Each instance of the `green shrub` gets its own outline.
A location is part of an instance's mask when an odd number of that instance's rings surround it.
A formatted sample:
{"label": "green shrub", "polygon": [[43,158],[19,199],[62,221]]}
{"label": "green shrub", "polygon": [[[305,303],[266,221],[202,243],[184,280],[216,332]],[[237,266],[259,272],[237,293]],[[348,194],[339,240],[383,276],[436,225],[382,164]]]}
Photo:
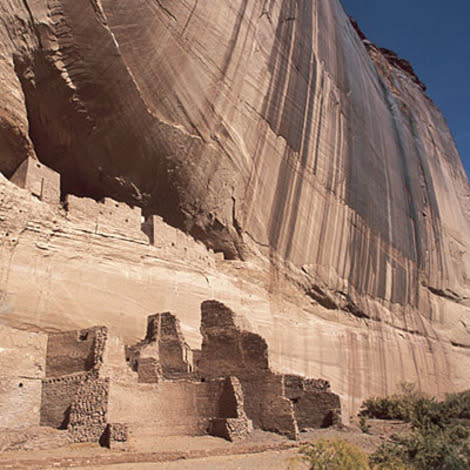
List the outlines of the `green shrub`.
{"label": "green shrub", "polygon": [[448,395],[445,401],[439,402],[434,398],[429,397],[415,389],[414,385],[406,383],[401,385],[401,392],[387,397],[373,397],[364,401],[361,416],[366,416],[371,418],[386,419],[395,419],[409,422],[416,427],[426,426],[432,424],[442,427],[446,427],[458,420],[467,425],[470,420],[470,390],[464,392]]}
{"label": "green shrub", "polygon": [[459,393],[449,394],[446,399],[441,405],[441,413],[447,417],[447,419],[453,419],[470,420],[470,390]]}
{"label": "green shrub", "polygon": [[470,470],[470,451],[469,447],[470,427],[470,391],[449,395],[444,402],[439,402],[418,392],[412,387],[408,385],[402,389],[402,393],[393,395],[389,397],[377,397],[365,401],[362,415],[385,419],[401,419],[411,424],[412,431],[405,435],[393,436],[390,441],[383,443],[369,459],[370,465],[374,469],[408,468],[418,470],[438,469],[443,470]]}
{"label": "green shrub", "polygon": [[368,459],[366,454],[359,448],[341,439],[333,439],[329,440],[321,440],[315,443],[306,445],[301,447],[300,452],[302,460],[308,463],[310,470],[369,470]]}
{"label": "green shrub", "polygon": [[360,416],[359,425],[362,432],[368,434],[370,431],[370,426],[367,422],[367,420],[365,416]]}
{"label": "green shrub", "polygon": [[416,429],[404,436],[394,436],[392,441],[383,443],[369,458],[371,466],[378,469],[393,467],[394,464],[418,470],[438,469],[443,470],[468,470],[470,466],[470,456],[468,446],[462,436],[467,433],[457,434],[455,429],[444,430],[436,426],[426,428]]}
{"label": "green shrub", "polygon": [[414,419],[418,419],[423,414],[428,415],[428,408],[433,407],[436,402],[422,393],[416,390],[413,384],[403,383],[401,386],[401,393],[395,394],[388,397],[373,397],[364,401],[362,415],[373,418],[384,419],[395,419],[410,422]]}

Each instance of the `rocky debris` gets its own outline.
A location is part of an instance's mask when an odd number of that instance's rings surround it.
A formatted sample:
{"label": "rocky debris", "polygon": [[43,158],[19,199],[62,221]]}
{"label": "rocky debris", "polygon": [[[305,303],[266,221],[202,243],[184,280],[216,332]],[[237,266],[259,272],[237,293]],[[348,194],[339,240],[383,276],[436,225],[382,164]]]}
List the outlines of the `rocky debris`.
{"label": "rocky debris", "polygon": [[72,443],[70,435],[66,432],[43,426],[29,426],[27,427],[5,428],[1,428],[0,437],[0,454],[4,452],[42,450],[47,450],[64,447]]}

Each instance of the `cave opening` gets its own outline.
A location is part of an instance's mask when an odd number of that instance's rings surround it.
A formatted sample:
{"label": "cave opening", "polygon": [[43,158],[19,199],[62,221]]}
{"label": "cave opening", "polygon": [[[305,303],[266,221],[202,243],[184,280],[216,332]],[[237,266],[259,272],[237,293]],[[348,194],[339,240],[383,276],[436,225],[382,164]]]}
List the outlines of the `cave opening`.
{"label": "cave opening", "polygon": [[[140,207],[145,218],[158,214],[169,224],[182,230],[186,229],[185,216],[180,207],[179,195],[171,161],[165,157],[165,150],[161,145],[143,144],[132,132],[113,141],[114,134],[108,132],[114,121],[118,122],[118,116],[107,115],[106,108],[102,113],[90,111],[78,95],[78,91],[67,82],[63,75],[41,49],[36,51],[30,58],[16,56],[14,60],[15,70],[22,87],[27,114],[30,138],[38,160],[61,175],[60,190],[63,205],[68,194],[91,198],[100,203],[107,197],[134,207]],[[94,109],[99,108],[100,92],[98,88],[94,92]],[[126,130],[118,129],[122,135]],[[90,88],[85,93],[90,96]],[[118,147],[124,142],[123,148]]]}

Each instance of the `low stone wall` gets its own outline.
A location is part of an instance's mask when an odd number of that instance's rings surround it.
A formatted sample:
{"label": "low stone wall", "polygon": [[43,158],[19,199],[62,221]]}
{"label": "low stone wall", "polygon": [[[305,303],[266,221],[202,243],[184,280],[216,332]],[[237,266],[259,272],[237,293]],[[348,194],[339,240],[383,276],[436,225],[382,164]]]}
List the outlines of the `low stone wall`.
{"label": "low stone wall", "polygon": [[222,381],[216,380],[202,383],[189,381],[165,382],[154,384],[135,384],[112,382],[110,386],[108,412],[108,418],[109,422],[127,423],[130,428],[152,428],[152,434],[159,436],[188,435],[202,435],[207,434],[211,419],[218,416],[218,401],[222,388]]}
{"label": "low stone wall", "polygon": [[174,259],[188,260],[199,263],[200,265],[210,267],[215,267],[215,260],[224,256],[221,254],[214,254],[213,250],[208,250],[204,243],[198,242],[189,235],[165,223],[161,217],[156,215],[151,215],[142,226],[142,230],[146,233],[152,245],[165,256],[170,256]]}
{"label": "low stone wall", "polygon": [[142,213],[139,207],[131,207],[126,204],[106,197],[102,202],[98,202],[90,198],[67,195],[66,200],[66,206],[68,214],[68,218],[83,225],[87,229],[95,233],[115,235],[125,238],[147,241],[147,236],[141,231]]}
{"label": "low stone wall", "polygon": [[71,375],[73,376],[44,379],[42,383],[40,424],[43,426],[47,426],[58,429],[67,429],[69,423],[71,407],[74,399],[83,382],[88,378],[88,374]]}
{"label": "low stone wall", "polygon": [[300,431],[315,428],[327,427],[337,423],[341,413],[341,405],[339,396],[331,392],[329,383],[322,379],[307,379],[293,375],[283,375],[283,380],[285,395],[293,402],[295,417]]}

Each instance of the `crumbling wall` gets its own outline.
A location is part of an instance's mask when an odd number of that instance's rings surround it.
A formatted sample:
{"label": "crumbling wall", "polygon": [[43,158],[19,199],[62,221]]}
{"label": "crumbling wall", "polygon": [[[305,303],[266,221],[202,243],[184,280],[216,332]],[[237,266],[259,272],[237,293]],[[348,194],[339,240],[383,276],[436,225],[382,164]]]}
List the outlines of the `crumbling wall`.
{"label": "crumbling wall", "polygon": [[331,426],[339,421],[341,412],[341,405],[339,396],[330,391],[330,383],[322,379],[308,379],[293,375],[284,375],[283,378],[285,394],[294,404],[294,411],[296,420],[300,431],[312,428],[319,428]]}
{"label": "crumbling wall", "polygon": [[20,165],[11,178],[11,182],[22,188],[27,189],[35,196],[45,202],[58,205],[60,202],[60,174],[32,158],[26,158]]}
{"label": "crumbling wall", "polygon": [[74,397],[70,410],[70,417],[68,427],[74,442],[98,442],[101,438],[105,430],[107,423],[108,400],[109,390],[109,378],[102,379],[90,376],[80,384],[80,385]]}
{"label": "crumbling wall", "polygon": [[137,376],[131,369],[126,360],[126,349],[120,337],[109,331],[107,333],[102,356],[100,362],[98,373],[99,377],[108,377],[112,380],[116,380],[137,381]]}
{"label": "crumbling wall", "polygon": [[48,334],[46,365],[46,377],[57,377],[90,371],[97,369],[101,365],[107,334],[107,327],[95,327],[89,329],[55,333]]}
{"label": "crumbling wall", "polygon": [[148,318],[147,341],[154,341],[158,344],[159,358],[162,368],[164,378],[174,378],[180,376],[184,376],[192,372],[193,367],[192,360],[192,353],[188,344],[187,344],[181,331],[180,322],[175,316],[168,312],[166,313],[153,315]]}
{"label": "crumbling wall", "polygon": [[130,367],[125,366],[122,344],[103,327],[49,335],[46,361],[47,378],[43,380],[41,419],[43,425],[68,430],[73,442],[102,441],[108,446],[121,447],[126,445],[128,431],[134,429],[158,436],[211,434],[231,440],[244,438],[251,432],[253,425],[263,429],[280,433],[294,439],[298,437],[299,429],[331,425],[336,421],[339,410],[339,398],[329,391],[329,382],[291,375],[275,374],[269,367],[267,343],[260,335],[241,329],[235,322],[235,315],[227,306],[215,301],[207,301],[202,304],[201,332],[203,337],[202,350],[197,352],[198,363],[194,373],[190,349],[181,331],[178,319],[169,312],[148,316],[146,339],[126,349],[126,354]]}
{"label": "crumbling wall", "polygon": [[113,449],[125,450],[127,449],[128,437],[129,432],[127,424],[119,423],[108,423],[103,434],[100,439],[100,445]]}
{"label": "crumbling wall", "polygon": [[69,423],[71,407],[74,399],[83,382],[88,378],[88,374],[77,374],[64,377],[57,377],[44,379],[42,383],[40,421],[40,426],[47,426],[58,429],[67,429]]}
{"label": "crumbling wall", "polygon": [[253,428],[252,422],[247,416],[245,412],[243,390],[239,380],[235,377],[227,377],[222,383],[221,392],[218,401],[217,417],[210,420],[209,433],[215,436],[222,437],[231,441],[238,440],[246,438]]}
{"label": "crumbling wall", "polygon": [[297,438],[299,429],[313,428],[330,425],[337,421],[340,413],[339,396],[328,391],[329,385],[327,381],[308,379],[292,375],[274,374],[269,367],[267,343],[262,337],[254,333],[242,330],[235,322],[235,313],[222,303],[215,301],[206,301],[201,304],[201,332],[203,339],[200,357],[197,363],[197,372],[204,377],[218,377],[226,375],[236,376],[241,382],[245,399],[245,409],[247,415],[257,427],[287,435],[291,438]]}
{"label": "crumbling wall", "polygon": [[145,241],[147,238],[141,229],[142,217],[142,210],[138,207],[131,207],[124,203],[119,202],[109,198],[105,198],[102,202],[98,202],[90,198],[67,195],[66,200],[66,206],[68,213],[70,219],[83,225],[89,230],[95,233],[109,234]]}
{"label": "crumbling wall", "polygon": [[41,393],[41,380],[44,376],[47,341],[47,335],[39,333],[27,332],[0,325],[0,428],[12,428],[39,425],[40,419]]}
{"label": "crumbling wall", "polygon": [[[109,334],[106,327],[95,327],[89,329],[49,334],[46,363],[47,378],[42,382],[41,425],[68,430],[73,442],[97,442],[103,437],[106,427],[110,424],[107,418],[109,387],[110,380],[137,381],[127,364],[126,365],[124,347],[119,338]],[[114,429],[109,429],[106,439],[108,444],[122,441],[123,432],[118,432],[119,425]],[[127,400],[133,400],[130,395]]]}
{"label": "crumbling wall", "polygon": [[142,225],[142,229],[148,236],[151,244],[165,256],[170,256],[174,259],[189,260],[208,267],[215,267],[215,259],[222,257],[223,260],[223,254],[215,254],[202,243],[193,239],[190,235],[165,223],[161,216],[153,215],[146,219],[145,223]]}
{"label": "crumbling wall", "polygon": [[203,374],[212,376],[231,375],[239,377],[244,376],[258,376],[264,373],[269,373],[268,350],[266,341],[260,336],[254,333],[241,330],[235,323],[235,313],[222,303],[215,301],[206,301],[201,304],[201,322],[202,348],[198,365]]}
{"label": "crumbling wall", "polygon": [[139,376],[139,381],[145,383],[155,383],[164,378],[168,379],[183,378],[188,376],[193,370],[193,363],[192,352],[189,346],[186,342],[182,333],[179,320],[169,312],[149,316],[147,320],[147,330],[145,339],[141,342],[133,346],[127,348],[127,359],[134,370],[138,372]]}

